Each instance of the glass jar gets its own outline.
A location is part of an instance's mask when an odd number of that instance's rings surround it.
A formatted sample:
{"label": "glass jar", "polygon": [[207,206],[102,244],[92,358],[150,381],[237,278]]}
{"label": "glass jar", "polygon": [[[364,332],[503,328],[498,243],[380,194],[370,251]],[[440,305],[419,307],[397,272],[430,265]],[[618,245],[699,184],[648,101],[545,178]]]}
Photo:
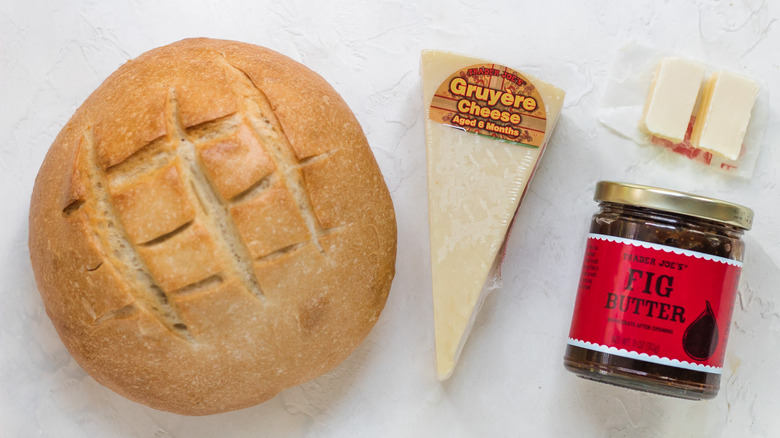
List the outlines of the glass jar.
{"label": "glass jar", "polygon": [[726,202],[675,191],[639,185],[602,181],[597,184],[594,199],[599,202],[600,210],[592,219],[564,363],[566,369],[584,378],[644,391],[688,399],[711,399],[717,394],[743,255],[744,245],[741,237],[752,225],[753,213],[749,208]]}

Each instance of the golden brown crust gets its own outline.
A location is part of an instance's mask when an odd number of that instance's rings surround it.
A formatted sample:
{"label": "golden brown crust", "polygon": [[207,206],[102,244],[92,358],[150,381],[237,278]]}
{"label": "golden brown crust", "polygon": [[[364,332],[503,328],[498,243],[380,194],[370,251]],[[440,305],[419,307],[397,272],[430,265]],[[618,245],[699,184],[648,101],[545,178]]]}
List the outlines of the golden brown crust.
{"label": "golden brown crust", "polygon": [[187,193],[180,161],[177,157],[163,168],[143,173],[138,177],[119,184],[110,184],[110,191],[114,206],[125,229],[131,240],[135,243],[143,243],[175,230],[195,218],[195,210]]}
{"label": "golden brown crust", "polygon": [[319,376],[346,358],[371,329],[384,305],[394,273],[396,231],[391,199],[359,124],[338,94],[320,77],[300,64],[265,48],[231,41],[192,39],[153,50],[120,67],[85,101],[55,140],[39,171],[31,201],[29,247],[37,282],[47,312],[70,352],[91,376],[122,395],[155,408],[190,415],[203,415],[243,408],[265,401],[281,390]]}
{"label": "golden brown crust", "polygon": [[[223,199],[231,199],[243,192],[275,170],[274,162],[268,153],[263,149],[258,140],[247,125],[244,123],[239,126],[234,134],[224,138],[219,138],[206,143],[200,149],[200,156],[206,171],[216,187]],[[235,172],[234,168],[243,167],[244,172]]]}

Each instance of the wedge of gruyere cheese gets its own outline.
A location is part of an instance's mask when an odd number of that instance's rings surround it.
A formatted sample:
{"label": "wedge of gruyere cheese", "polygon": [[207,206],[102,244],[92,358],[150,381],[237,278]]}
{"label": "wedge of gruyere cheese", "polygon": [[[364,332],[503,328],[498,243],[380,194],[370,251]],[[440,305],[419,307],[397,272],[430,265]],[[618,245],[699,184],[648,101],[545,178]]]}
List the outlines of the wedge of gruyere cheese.
{"label": "wedge of gruyere cheese", "polygon": [[[439,51],[422,51],[423,90],[426,113],[426,141],[430,240],[437,372],[440,380],[448,378],[452,373],[476,315],[488,290],[487,284],[501,261],[501,252],[508,230],[560,113],[565,94],[563,90],[528,76],[480,59]],[[478,129],[476,115],[487,116],[482,125],[500,138],[515,138],[514,141],[499,140],[482,131],[482,135],[457,128]],[[536,93],[543,103],[523,96],[523,90]],[[511,108],[516,108],[519,115],[512,117]],[[469,77],[472,73],[484,73],[489,75]],[[437,122],[440,114],[446,123]],[[538,143],[532,147],[521,142]],[[451,92],[439,94],[446,87]],[[522,118],[518,125],[510,124]],[[508,106],[499,108],[500,102]]]}
{"label": "wedge of gruyere cheese", "polygon": [[708,79],[700,107],[697,114],[691,139],[691,144],[696,147],[717,153],[729,159],[734,160],[738,159],[741,151],[743,142],[751,116],[752,109],[756,100],[759,90],[758,84],[750,78],[726,71],[720,71],[715,73]]}
{"label": "wedge of gruyere cheese", "polygon": [[678,143],[683,142],[697,99],[705,72],[704,66],[682,58],[669,57],[661,60],[656,69],[650,91],[645,104],[643,116],[640,125],[641,129],[650,134]]}

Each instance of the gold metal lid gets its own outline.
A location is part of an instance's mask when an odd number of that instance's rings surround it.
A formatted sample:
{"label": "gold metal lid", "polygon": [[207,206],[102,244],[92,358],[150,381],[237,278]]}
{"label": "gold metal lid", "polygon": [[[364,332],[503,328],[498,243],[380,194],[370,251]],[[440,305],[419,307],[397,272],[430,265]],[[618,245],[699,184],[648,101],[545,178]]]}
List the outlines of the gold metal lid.
{"label": "gold metal lid", "polygon": [[607,181],[599,181],[596,186],[594,200],[643,207],[715,221],[749,230],[751,228],[754,214],[751,209],[737,204],[677,191],[641,185]]}

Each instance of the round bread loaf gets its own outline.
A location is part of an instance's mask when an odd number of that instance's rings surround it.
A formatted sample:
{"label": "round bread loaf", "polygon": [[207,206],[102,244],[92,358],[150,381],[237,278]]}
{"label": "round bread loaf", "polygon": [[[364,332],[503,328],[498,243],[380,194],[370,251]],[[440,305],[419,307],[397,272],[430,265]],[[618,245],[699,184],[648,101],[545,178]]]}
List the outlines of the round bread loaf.
{"label": "round bread loaf", "polygon": [[55,139],[38,173],[31,201],[29,245],[36,281],[48,314],[70,353],[91,376],[121,395],[154,408],[189,415],[204,415],[243,408],[265,401],[283,389],[317,377],[344,360],[369,333],[384,305],[393,278],[396,249],[396,221],[389,193],[360,126],[343,100],[325,80],[299,63],[263,47],[229,41],[192,38],[153,50],[121,66],[89,97]]}

